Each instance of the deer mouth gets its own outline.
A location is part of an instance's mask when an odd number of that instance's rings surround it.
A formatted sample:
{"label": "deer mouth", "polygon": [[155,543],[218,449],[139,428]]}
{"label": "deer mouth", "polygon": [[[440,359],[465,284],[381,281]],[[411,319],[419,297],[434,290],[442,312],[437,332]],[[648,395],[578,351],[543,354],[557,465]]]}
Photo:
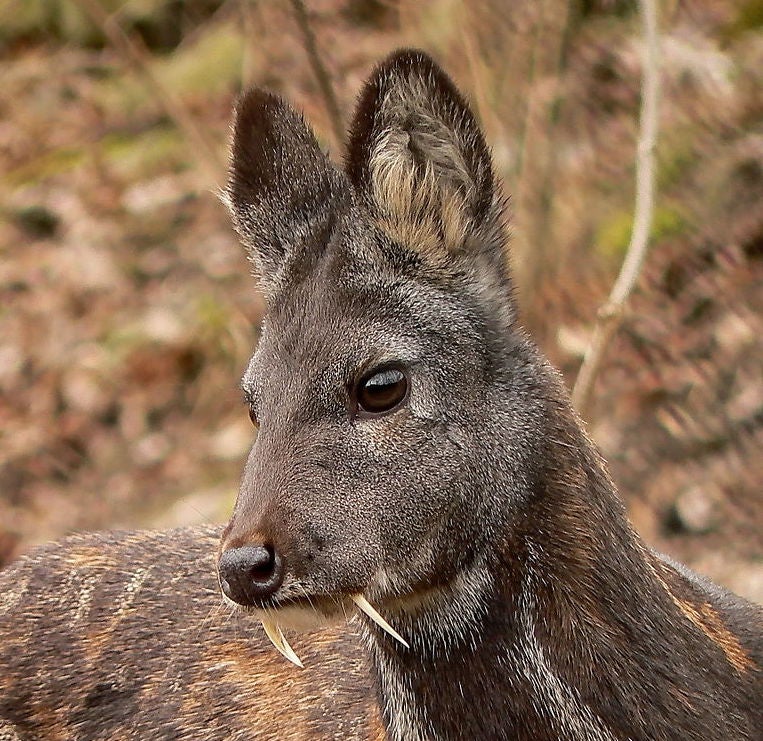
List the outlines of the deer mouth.
{"label": "deer mouth", "polygon": [[278,651],[286,658],[297,666],[303,669],[303,664],[288,642],[283,630],[291,630],[301,632],[334,623],[343,618],[347,620],[358,610],[386,633],[409,649],[409,644],[382,616],[360,591],[352,594],[339,597],[319,596],[301,596],[288,598],[267,607],[244,607],[230,601],[223,595],[226,602],[254,615],[261,623],[267,637]]}

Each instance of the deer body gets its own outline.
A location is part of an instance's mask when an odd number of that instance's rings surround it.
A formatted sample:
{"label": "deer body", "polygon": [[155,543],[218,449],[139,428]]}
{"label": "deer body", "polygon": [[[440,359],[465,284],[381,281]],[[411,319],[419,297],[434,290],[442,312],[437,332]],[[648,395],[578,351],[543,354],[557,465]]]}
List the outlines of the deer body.
{"label": "deer body", "polygon": [[[247,462],[233,516],[220,537],[217,565],[224,609],[215,584],[213,531],[191,529],[170,533],[81,537],[41,550],[0,576],[0,715],[20,738],[273,738],[506,739],[548,741],[759,739],[763,736],[763,612],[649,550],[633,531],[605,466],[572,409],[560,378],[519,326],[504,255],[503,201],[493,177],[489,153],[472,113],[444,73],[424,54],[402,51],[377,67],[360,95],[344,171],[331,164],[300,117],[285,102],[255,89],[237,109],[228,200],[269,304],[261,341],[241,384],[260,431]],[[339,622],[292,639],[304,671],[269,651],[254,617],[274,634]],[[343,625],[359,599],[371,601],[406,644],[365,618]]]}
{"label": "deer body", "polygon": [[[260,626],[233,613],[221,603],[214,568],[221,529],[208,527],[167,531],[78,535],[37,550],[35,556],[0,574],[0,617],[3,627],[0,649],[0,740],[67,739],[75,740],[160,739],[189,741],[328,738],[383,739],[366,658],[357,641],[357,629],[326,630],[313,640],[293,642],[305,660],[323,666],[325,686],[284,661],[263,638]],[[175,576],[166,580],[159,575],[169,568]]]}

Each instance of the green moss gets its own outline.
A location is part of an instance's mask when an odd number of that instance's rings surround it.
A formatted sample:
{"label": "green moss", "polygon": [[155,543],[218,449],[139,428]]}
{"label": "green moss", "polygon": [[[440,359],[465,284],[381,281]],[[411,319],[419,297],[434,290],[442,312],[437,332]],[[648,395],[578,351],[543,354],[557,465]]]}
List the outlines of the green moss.
{"label": "green moss", "polygon": [[180,133],[174,127],[164,126],[150,129],[137,136],[129,136],[123,133],[108,134],[100,143],[104,158],[116,175],[129,181],[177,168],[185,163],[190,153],[185,141]]}
{"label": "green moss", "polygon": [[[244,40],[239,30],[232,24],[221,24],[202,29],[197,38],[167,55],[149,57],[147,73],[180,99],[192,97],[205,98],[239,88],[241,81]],[[94,96],[97,104],[106,110],[117,110],[127,117],[153,115],[164,112],[162,101],[157,97],[157,93],[145,78],[145,74],[132,71],[127,74],[118,74],[100,81]]]}
{"label": "green moss", "polygon": [[124,117],[129,119],[136,115],[154,115],[162,109],[144,80],[131,71],[125,73],[115,66],[114,74],[105,76],[97,81],[93,94],[94,103],[105,111],[117,111]]}
{"label": "green moss", "polygon": [[616,212],[600,224],[596,232],[594,243],[594,249],[597,255],[607,260],[615,260],[623,256],[629,242],[632,224],[632,215],[630,211],[621,210]]}
{"label": "green moss", "polygon": [[[103,32],[76,0],[0,0],[0,43],[27,37],[46,37],[70,44],[98,47],[108,43]],[[180,4],[161,0],[96,0],[104,12],[110,16],[118,12],[119,24],[129,33],[140,32],[151,49],[153,37],[162,37],[173,25],[177,28],[180,21],[205,17],[219,6],[214,0],[204,3],[188,3],[195,6],[184,11]]]}
{"label": "green moss", "polygon": [[191,153],[181,134],[171,126],[155,127],[136,136],[120,132],[107,135],[97,143],[86,147],[60,148],[45,154],[7,173],[6,182],[11,188],[44,180],[71,171],[88,160],[93,150],[97,150],[116,175],[127,180],[139,179],[155,173],[185,166]]}
{"label": "green moss", "polygon": [[653,220],[650,239],[655,242],[682,234],[686,231],[687,225],[686,220],[679,210],[670,206],[661,206],[656,209]]}
{"label": "green moss", "polygon": [[226,332],[230,324],[230,320],[229,307],[212,294],[206,294],[199,297],[196,307],[196,318],[200,329],[209,333],[214,336],[221,332]]}
{"label": "green moss", "polygon": [[145,334],[137,323],[123,325],[116,325],[110,328],[100,341],[100,345],[106,352],[109,360],[113,367],[118,366],[131,351],[138,347],[145,345],[147,341]]}
{"label": "green moss", "polygon": [[[622,210],[615,213],[600,225],[594,241],[594,249],[597,254],[607,261],[621,261],[626,253],[631,237],[633,214],[629,211]],[[686,230],[687,224],[685,219],[678,210],[670,206],[659,206],[654,212],[650,237],[652,243],[681,234]]]}
{"label": "green moss", "polygon": [[445,51],[448,47],[452,39],[457,38],[463,33],[463,9],[459,0],[438,0],[437,2],[423,3],[419,4],[421,9],[417,25],[417,31],[425,37],[425,42],[421,45],[425,48],[437,49]]}
{"label": "green moss", "polygon": [[90,43],[97,31],[73,0],[1,0],[0,5],[0,41],[7,42],[18,38],[49,34],[68,42],[77,44]]}
{"label": "green moss", "polygon": [[756,31],[763,27],[763,0],[748,0],[740,3],[736,16],[727,26],[723,32],[724,38],[728,41],[732,40],[750,31]]}
{"label": "green moss", "polygon": [[46,25],[47,16],[45,7],[46,3],[41,0],[27,0],[21,3],[16,0],[0,0],[0,41],[4,42],[20,36],[26,36]]}
{"label": "green moss", "polygon": [[691,137],[688,132],[684,132],[679,137],[670,137],[674,140],[670,142],[665,141],[658,149],[657,158],[657,174],[656,179],[658,192],[665,192],[679,183],[696,161],[696,157]]}
{"label": "green moss", "polygon": [[243,36],[238,28],[232,24],[220,24],[206,29],[195,42],[180,48],[172,54],[155,62],[154,71],[164,84],[179,95],[207,94],[224,92],[240,86],[243,55]]}
{"label": "green moss", "polygon": [[62,147],[34,159],[7,173],[5,177],[6,183],[12,187],[34,182],[69,171],[83,162],[86,156],[86,149],[81,147]]}

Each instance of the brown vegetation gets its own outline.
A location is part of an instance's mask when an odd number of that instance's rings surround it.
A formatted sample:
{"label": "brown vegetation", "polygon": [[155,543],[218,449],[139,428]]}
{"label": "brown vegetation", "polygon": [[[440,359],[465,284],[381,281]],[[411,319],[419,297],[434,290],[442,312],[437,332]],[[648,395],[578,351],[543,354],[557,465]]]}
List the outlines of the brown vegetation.
{"label": "brown vegetation", "polygon": [[[224,519],[232,503],[239,471],[252,435],[236,384],[254,342],[262,306],[216,190],[222,183],[231,105],[242,84],[262,84],[300,104],[331,151],[341,154],[325,89],[305,48],[305,29],[293,12],[303,3],[196,0],[176,3],[54,0],[19,5],[0,1],[0,171],[0,562],[38,542],[72,530]],[[657,151],[657,189],[651,249],[621,329],[608,348],[588,417],[640,530],[654,543],[749,596],[763,600],[763,260],[763,154],[760,95],[763,60],[760,0],[661,3],[663,97]],[[526,320],[572,385],[598,309],[610,290],[628,244],[634,200],[633,172],[639,108],[641,29],[634,3],[621,0],[408,1],[311,0],[303,5],[341,114],[345,115],[370,65],[394,47],[413,44],[434,53],[469,95],[485,127],[508,192],[513,195],[515,263]]]}

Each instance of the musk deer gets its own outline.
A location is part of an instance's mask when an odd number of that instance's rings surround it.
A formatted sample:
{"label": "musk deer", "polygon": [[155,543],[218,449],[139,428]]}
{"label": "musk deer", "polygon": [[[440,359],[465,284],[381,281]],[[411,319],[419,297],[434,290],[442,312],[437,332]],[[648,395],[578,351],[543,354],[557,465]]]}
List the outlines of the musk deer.
{"label": "musk deer", "polygon": [[[300,116],[278,97],[256,89],[237,104],[227,201],[268,300],[262,336],[241,384],[259,432],[246,465],[233,517],[223,532],[201,528],[169,532],[81,535],[40,549],[5,572],[0,580],[0,712],[6,739],[273,739],[328,738],[574,740],[763,739],[763,611],[650,550],[634,533],[604,463],[571,407],[560,377],[519,326],[505,251],[504,205],[483,135],[465,101],[442,70],[420,51],[395,53],[375,69],[360,95],[343,170],[331,163]],[[292,663],[270,650],[266,635]]]}

